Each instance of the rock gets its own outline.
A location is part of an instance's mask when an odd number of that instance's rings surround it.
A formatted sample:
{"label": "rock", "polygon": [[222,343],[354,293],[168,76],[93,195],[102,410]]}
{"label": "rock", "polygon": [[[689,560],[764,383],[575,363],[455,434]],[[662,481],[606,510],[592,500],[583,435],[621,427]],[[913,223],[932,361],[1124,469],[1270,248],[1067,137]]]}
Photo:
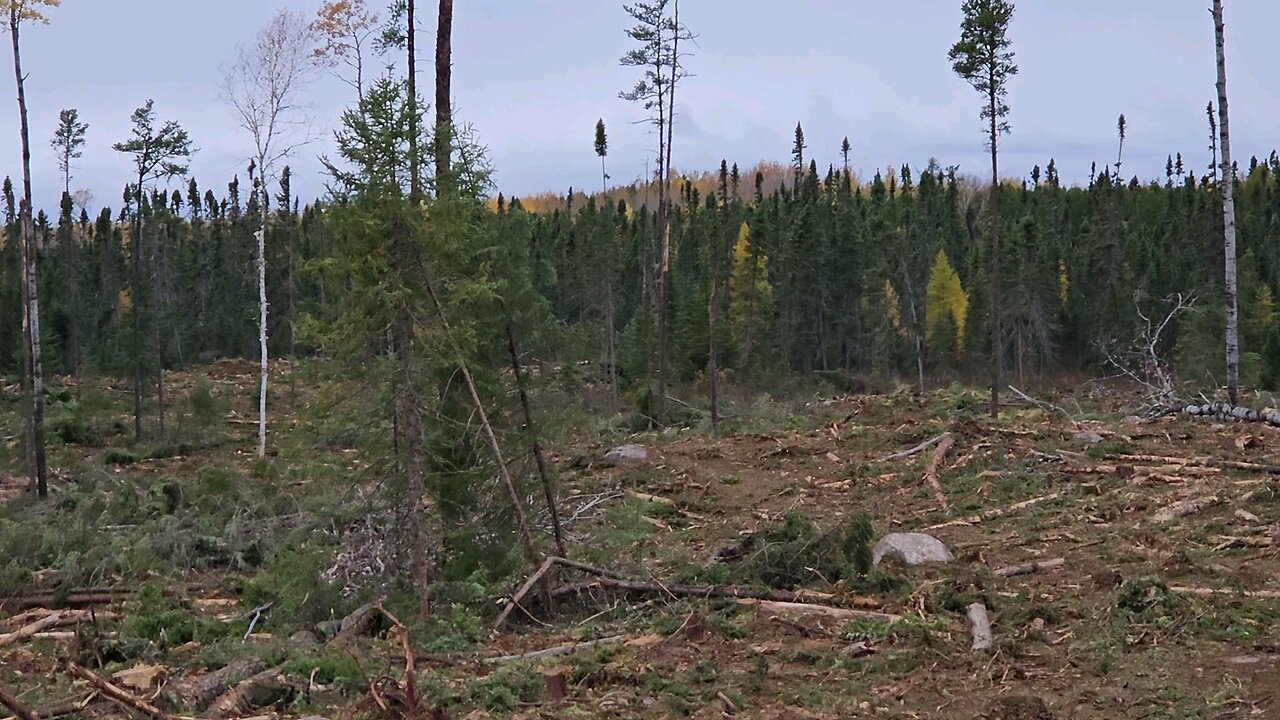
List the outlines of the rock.
{"label": "rock", "polygon": [[1104,438],[1095,432],[1090,431],[1078,432],[1074,437],[1074,440],[1090,444],[1097,444],[1103,442]]}
{"label": "rock", "polygon": [[930,535],[918,533],[896,533],[885,536],[873,548],[873,563],[878,566],[885,557],[896,557],[909,566],[914,566],[926,563],[946,563],[954,559],[951,553],[941,541]]}
{"label": "rock", "polygon": [[604,455],[604,464],[608,467],[620,467],[645,463],[648,459],[648,451],[646,447],[635,445],[624,445],[611,450]]}
{"label": "rock", "polygon": [[1123,418],[1122,423],[1126,425],[1138,425],[1143,423],[1143,419],[1140,417],[1135,415],[1131,415]]}

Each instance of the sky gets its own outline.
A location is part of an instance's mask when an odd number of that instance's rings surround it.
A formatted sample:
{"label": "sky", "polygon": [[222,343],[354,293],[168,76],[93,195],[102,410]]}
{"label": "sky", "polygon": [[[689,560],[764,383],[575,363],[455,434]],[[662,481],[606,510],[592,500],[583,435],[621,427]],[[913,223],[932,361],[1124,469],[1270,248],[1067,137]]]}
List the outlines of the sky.
{"label": "sky", "polygon": [[[959,36],[960,0],[683,0],[681,17],[699,37],[686,64],[692,74],[679,88],[673,165],[684,171],[714,170],[723,158],[746,169],[760,160],[788,161],[797,121],[804,125],[810,155],[821,165],[838,164],[841,139],[849,137],[854,170],[865,177],[882,167],[923,166],[932,158],[978,176],[988,168],[977,94],[952,71],[946,52]],[[22,36],[31,118],[36,206],[54,210],[63,183],[49,144],[61,108],[77,108],[90,126],[88,143],[71,185],[94,193],[90,207],[117,206],[131,170],[129,160],[110,147],[129,136],[131,111],[153,97],[158,119],[179,121],[198,147],[191,170],[202,186],[221,194],[234,174],[243,176],[252,142],[219,97],[220,68],[283,7],[312,16],[321,0],[132,0],[108,2],[64,0],[47,27],[28,27]],[[1009,86],[1012,134],[1003,140],[1001,174],[1018,178],[1054,158],[1065,182],[1086,182],[1092,162],[1115,163],[1117,117],[1127,117],[1124,174],[1163,179],[1167,155],[1182,151],[1188,167],[1203,173],[1210,162],[1206,105],[1216,97],[1213,29],[1207,0],[1018,0],[1011,35],[1021,72]],[[642,177],[655,145],[641,107],[617,98],[638,76],[617,61],[632,45],[622,30],[630,24],[619,0],[464,0],[455,5],[453,88],[458,119],[473,125],[496,170],[496,190],[511,196],[600,186],[600,166],[592,145],[595,122],[603,117],[610,134],[609,172],[615,184]],[[1275,62],[1273,29],[1280,25],[1280,4],[1270,0],[1227,0],[1229,90],[1234,152],[1241,165],[1280,146],[1280,63]],[[318,157],[332,152],[332,129],[355,93],[333,76],[320,72],[307,88],[308,122],[320,139],[294,157],[295,189],[306,199],[324,195],[324,179]],[[16,101],[0,115],[0,173],[21,177]],[[433,73],[434,3],[421,0],[420,77],[428,96]]]}

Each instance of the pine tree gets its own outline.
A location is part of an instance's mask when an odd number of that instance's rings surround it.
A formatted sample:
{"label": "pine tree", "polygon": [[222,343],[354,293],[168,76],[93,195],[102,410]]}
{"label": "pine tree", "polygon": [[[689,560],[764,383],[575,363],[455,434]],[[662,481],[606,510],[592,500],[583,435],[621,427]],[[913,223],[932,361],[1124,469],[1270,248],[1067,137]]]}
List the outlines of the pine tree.
{"label": "pine tree", "polygon": [[998,167],[998,142],[1000,135],[1010,132],[1006,120],[1010,110],[1006,102],[1009,80],[1020,71],[1015,63],[1008,32],[1015,8],[1009,0],[964,0],[961,38],[951,49],[949,54],[955,72],[969,83],[985,100],[980,117],[988,122],[987,136],[992,169],[990,220],[991,249],[989,286],[992,351],[991,416],[998,416],[1002,356],[1000,255],[1000,183]]}
{"label": "pine tree", "polygon": [[51,146],[57,154],[59,170],[63,173],[64,181],[64,192],[70,194],[70,184],[74,161],[82,157],[89,125],[79,120],[79,112],[75,109],[65,109],[60,112],[59,123],[51,142]]}
{"label": "pine tree", "polygon": [[606,166],[606,160],[608,153],[608,141],[605,124],[602,118],[598,120],[595,130],[594,148],[597,155],[601,159],[602,179],[602,191],[607,194],[608,192],[608,182],[609,178]]}
{"label": "pine tree", "polygon": [[[113,145],[114,150],[132,157],[136,174],[136,181],[131,190],[133,203],[133,226],[130,238],[131,266],[129,288],[133,304],[132,321],[134,364],[134,418],[135,440],[143,438],[142,407],[145,358],[141,317],[143,313],[143,217],[147,182],[184,176],[188,173],[188,161],[194,150],[188,133],[176,122],[170,120],[156,129],[154,101],[149,100],[132,114],[133,130],[131,138]],[[157,372],[162,375],[162,365],[157,357]]]}

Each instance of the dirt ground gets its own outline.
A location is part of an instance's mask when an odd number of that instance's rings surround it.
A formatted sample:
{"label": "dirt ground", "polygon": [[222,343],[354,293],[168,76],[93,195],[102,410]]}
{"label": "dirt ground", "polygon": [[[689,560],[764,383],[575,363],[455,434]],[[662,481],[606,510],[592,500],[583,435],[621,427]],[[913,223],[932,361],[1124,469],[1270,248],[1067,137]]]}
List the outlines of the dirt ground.
{"label": "dirt ground", "polygon": [[[1007,406],[998,421],[985,418],[978,395],[954,389],[920,395],[815,396],[799,401],[740,401],[719,437],[704,430],[603,437],[578,429],[552,445],[572,556],[639,580],[661,583],[715,577],[715,555],[798,516],[825,532],[867,515],[876,533],[927,532],[944,542],[955,556],[950,563],[909,568],[890,562],[862,585],[812,583],[808,589],[844,597],[871,595],[879,613],[901,617],[896,621],[787,610],[730,600],[618,593],[566,570],[559,582],[580,584],[579,592],[563,595],[554,618],[532,605],[467,652],[419,652],[415,685],[424,696],[453,698],[433,716],[464,718],[987,718],[993,720],[1152,718],[1280,718],[1280,549],[1280,433],[1261,424],[1220,425],[1208,420],[1174,417],[1145,422],[1126,416],[1124,393],[1089,398],[1082,390],[1045,398],[1074,411],[1060,412],[1031,405]],[[175,476],[193,472],[211,454],[245,454],[251,446],[251,367],[224,363],[203,373],[215,383],[227,383],[235,399],[222,442],[183,456],[120,471]],[[63,638],[0,647],[0,687],[15,692],[57,672]],[[305,709],[327,716],[405,717],[390,695],[316,687],[312,674]],[[353,652],[388,678],[381,687],[404,688],[403,649],[395,632],[362,639]],[[190,577],[198,587],[189,602],[231,617],[253,610],[220,583]],[[973,651],[966,608],[975,602],[989,610],[995,641],[989,650]],[[600,462],[604,452],[623,441],[648,447],[649,460],[617,469]],[[501,656],[607,639],[534,662],[506,661]],[[934,445],[908,457],[885,459],[945,433],[955,441],[943,457]],[[282,400],[280,433],[306,427]],[[171,681],[184,675],[182,648],[164,661]],[[947,510],[923,475],[934,458]],[[299,715],[304,705],[255,709],[255,715]],[[120,713],[112,704],[93,704],[86,712],[105,718]],[[1,491],[16,498],[23,482],[10,472]],[[16,628],[0,611],[0,634]]]}

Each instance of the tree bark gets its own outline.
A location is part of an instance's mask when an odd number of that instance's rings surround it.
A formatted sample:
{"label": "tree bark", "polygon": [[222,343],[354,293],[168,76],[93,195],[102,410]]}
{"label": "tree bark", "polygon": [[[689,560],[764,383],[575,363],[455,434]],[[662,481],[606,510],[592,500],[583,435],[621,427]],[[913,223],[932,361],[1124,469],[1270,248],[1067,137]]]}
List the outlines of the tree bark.
{"label": "tree bark", "polygon": [[30,492],[43,500],[48,494],[44,421],[43,371],[40,332],[38,278],[36,270],[36,249],[32,216],[32,188],[30,164],[31,157],[28,113],[25,91],[25,77],[22,71],[19,30],[21,20],[19,3],[11,3],[10,26],[20,118],[24,188],[20,214],[21,218],[20,258],[22,266],[21,298],[23,309],[23,358],[27,377],[24,384],[29,393],[26,441]]}
{"label": "tree bark", "polygon": [[266,286],[265,237],[268,227],[266,178],[264,173],[262,185],[261,229],[256,233],[257,247],[256,267],[258,276],[259,304],[259,329],[260,373],[258,437],[258,458],[263,459],[266,455],[267,412],[268,371],[269,365],[267,336],[268,308]]}
{"label": "tree bark", "polygon": [[395,342],[401,378],[397,398],[400,437],[396,443],[404,447],[408,479],[410,550],[415,590],[418,596],[420,618],[424,621],[429,618],[431,609],[430,594],[431,563],[428,548],[428,518],[425,475],[421,444],[421,423],[412,358],[415,335],[411,319],[405,312],[397,322]]}
{"label": "tree bark", "polygon": [[1236,231],[1234,193],[1235,174],[1231,154],[1225,51],[1225,26],[1222,0],[1214,0],[1212,13],[1214,18],[1216,41],[1218,106],[1222,169],[1221,177],[1224,223],[1226,332],[1226,354],[1228,395],[1232,404],[1237,404],[1239,387],[1238,292]]}
{"label": "tree bark", "polygon": [[998,418],[1001,381],[1002,349],[1003,334],[1000,297],[1001,271],[1000,257],[1001,239],[1000,190],[998,170],[998,142],[999,128],[997,114],[997,97],[994,90],[996,84],[993,76],[990,85],[993,89],[989,96],[990,126],[989,133],[992,175],[990,220],[991,224],[991,252],[989,282],[992,346],[990,415],[993,419]]}
{"label": "tree bark", "polygon": [[452,187],[451,168],[452,120],[451,115],[451,40],[453,17],[453,0],[440,0],[439,7],[435,61],[436,79],[435,96],[436,124],[435,155],[437,187]]}
{"label": "tree bark", "polygon": [[134,355],[133,371],[134,419],[135,441],[140,442],[143,437],[143,428],[142,424],[144,368],[141,332],[142,295],[141,291],[142,277],[142,258],[141,254],[142,236],[142,209],[144,196],[143,187],[145,176],[140,171],[136,188],[133,226],[133,236],[131,240],[131,278],[130,297],[131,303],[132,347]]}

